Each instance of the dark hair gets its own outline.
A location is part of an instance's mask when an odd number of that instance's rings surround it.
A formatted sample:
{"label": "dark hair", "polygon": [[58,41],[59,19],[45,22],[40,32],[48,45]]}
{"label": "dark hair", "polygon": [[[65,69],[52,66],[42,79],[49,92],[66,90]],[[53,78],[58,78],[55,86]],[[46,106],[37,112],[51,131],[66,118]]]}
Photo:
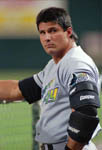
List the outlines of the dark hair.
{"label": "dark hair", "polygon": [[[58,24],[62,27],[64,31],[66,31],[68,27],[72,27],[72,24],[71,19],[68,13],[67,14],[67,10],[66,12],[63,8],[52,7],[51,7],[44,9],[40,11],[37,17],[36,22],[38,30],[39,30],[39,24],[42,22],[54,22]],[[74,31],[73,32],[71,36],[71,38],[73,38],[76,42],[78,39],[78,37]]]}

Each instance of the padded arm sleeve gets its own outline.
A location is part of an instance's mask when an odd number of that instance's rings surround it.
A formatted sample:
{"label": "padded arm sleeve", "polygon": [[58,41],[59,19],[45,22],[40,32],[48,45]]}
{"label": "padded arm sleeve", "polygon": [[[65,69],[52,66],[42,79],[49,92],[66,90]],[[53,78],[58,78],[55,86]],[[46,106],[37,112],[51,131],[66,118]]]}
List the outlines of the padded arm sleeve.
{"label": "padded arm sleeve", "polygon": [[29,77],[31,78],[27,78],[23,80],[19,81],[19,87],[21,91],[23,96],[24,96],[25,100],[28,101],[29,105],[30,104],[41,99],[41,88],[38,86],[33,77]]}
{"label": "padded arm sleeve", "polygon": [[70,116],[69,123],[68,132],[70,137],[76,141],[82,143],[88,143],[92,136],[94,131],[95,131],[96,128],[99,122],[99,118],[98,118],[94,116],[92,116],[86,115],[77,111],[73,112],[72,112]]}
{"label": "padded arm sleeve", "polygon": [[83,82],[78,83],[73,86],[70,91],[70,103],[71,107],[75,109],[75,111],[71,113],[69,121],[69,125],[68,132],[70,137],[76,141],[82,143],[88,143],[92,136],[99,122],[99,118],[95,115],[97,115],[97,107],[100,107],[100,102],[98,92],[96,85],[92,82],[87,81],[83,81]]}
{"label": "padded arm sleeve", "polygon": [[100,107],[100,101],[98,91],[96,86],[93,82],[85,81],[83,82],[81,82],[77,84],[70,89],[70,97],[69,95],[70,99],[70,104],[72,108],[76,109],[80,107],[82,107],[88,105],[88,106],[91,105],[96,107]]}

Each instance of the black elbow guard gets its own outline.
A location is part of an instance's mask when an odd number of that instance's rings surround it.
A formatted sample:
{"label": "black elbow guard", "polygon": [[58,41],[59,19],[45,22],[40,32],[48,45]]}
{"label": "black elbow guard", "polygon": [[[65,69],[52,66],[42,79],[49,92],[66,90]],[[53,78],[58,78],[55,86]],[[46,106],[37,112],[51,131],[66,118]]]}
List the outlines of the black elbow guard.
{"label": "black elbow guard", "polygon": [[94,116],[89,116],[85,114],[81,113],[77,111],[75,111],[71,113],[69,121],[68,133],[71,138],[76,141],[82,143],[88,143],[92,136],[92,135],[96,128],[99,122],[99,118],[98,118]]}
{"label": "black elbow guard", "polygon": [[73,86],[72,87],[70,90],[70,97],[69,95],[70,99],[70,102],[71,108],[77,109],[84,106],[93,106],[97,108],[100,107],[100,101],[97,87],[96,87],[95,83],[94,83],[90,81],[84,81],[79,83],[78,83]]}

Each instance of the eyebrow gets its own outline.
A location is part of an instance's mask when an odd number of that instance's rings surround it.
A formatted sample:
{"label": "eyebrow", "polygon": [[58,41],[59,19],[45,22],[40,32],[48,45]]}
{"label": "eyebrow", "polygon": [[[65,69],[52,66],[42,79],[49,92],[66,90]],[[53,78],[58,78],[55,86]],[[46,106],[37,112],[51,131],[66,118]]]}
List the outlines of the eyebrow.
{"label": "eyebrow", "polygon": [[[47,30],[47,31],[55,29],[57,30],[57,27],[49,27]],[[42,32],[46,30],[41,29],[41,31],[39,28],[39,32]]]}

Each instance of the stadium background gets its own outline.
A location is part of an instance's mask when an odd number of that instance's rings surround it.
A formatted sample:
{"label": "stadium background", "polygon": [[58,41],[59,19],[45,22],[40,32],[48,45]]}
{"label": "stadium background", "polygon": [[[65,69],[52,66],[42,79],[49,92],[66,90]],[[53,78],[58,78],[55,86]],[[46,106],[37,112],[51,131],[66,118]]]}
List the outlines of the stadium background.
{"label": "stadium background", "polygon": [[[101,75],[102,63],[102,4],[102,0],[86,0],[84,1],[80,0],[74,1],[76,0],[0,0],[0,60],[0,79],[22,79],[26,77],[30,76],[42,69],[50,58],[43,50],[39,40],[39,36],[37,31],[35,21],[36,23],[36,16],[39,11],[43,8],[50,6],[56,6],[63,7],[70,12],[72,19],[73,27],[75,31],[78,35],[80,44],[85,50],[95,61],[99,69]],[[0,150],[29,150],[33,149],[34,150],[38,150],[38,144],[34,141],[35,129],[35,124],[39,117],[38,113],[39,107],[37,103],[33,105],[29,105],[23,102],[19,103],[12,103],[6,104],[5,99],[0,105]],[[96,144],[101,143],[101,138],[102,134],[94,140]],[[101,108],[99,111],[100,118],[101,116]]]}

